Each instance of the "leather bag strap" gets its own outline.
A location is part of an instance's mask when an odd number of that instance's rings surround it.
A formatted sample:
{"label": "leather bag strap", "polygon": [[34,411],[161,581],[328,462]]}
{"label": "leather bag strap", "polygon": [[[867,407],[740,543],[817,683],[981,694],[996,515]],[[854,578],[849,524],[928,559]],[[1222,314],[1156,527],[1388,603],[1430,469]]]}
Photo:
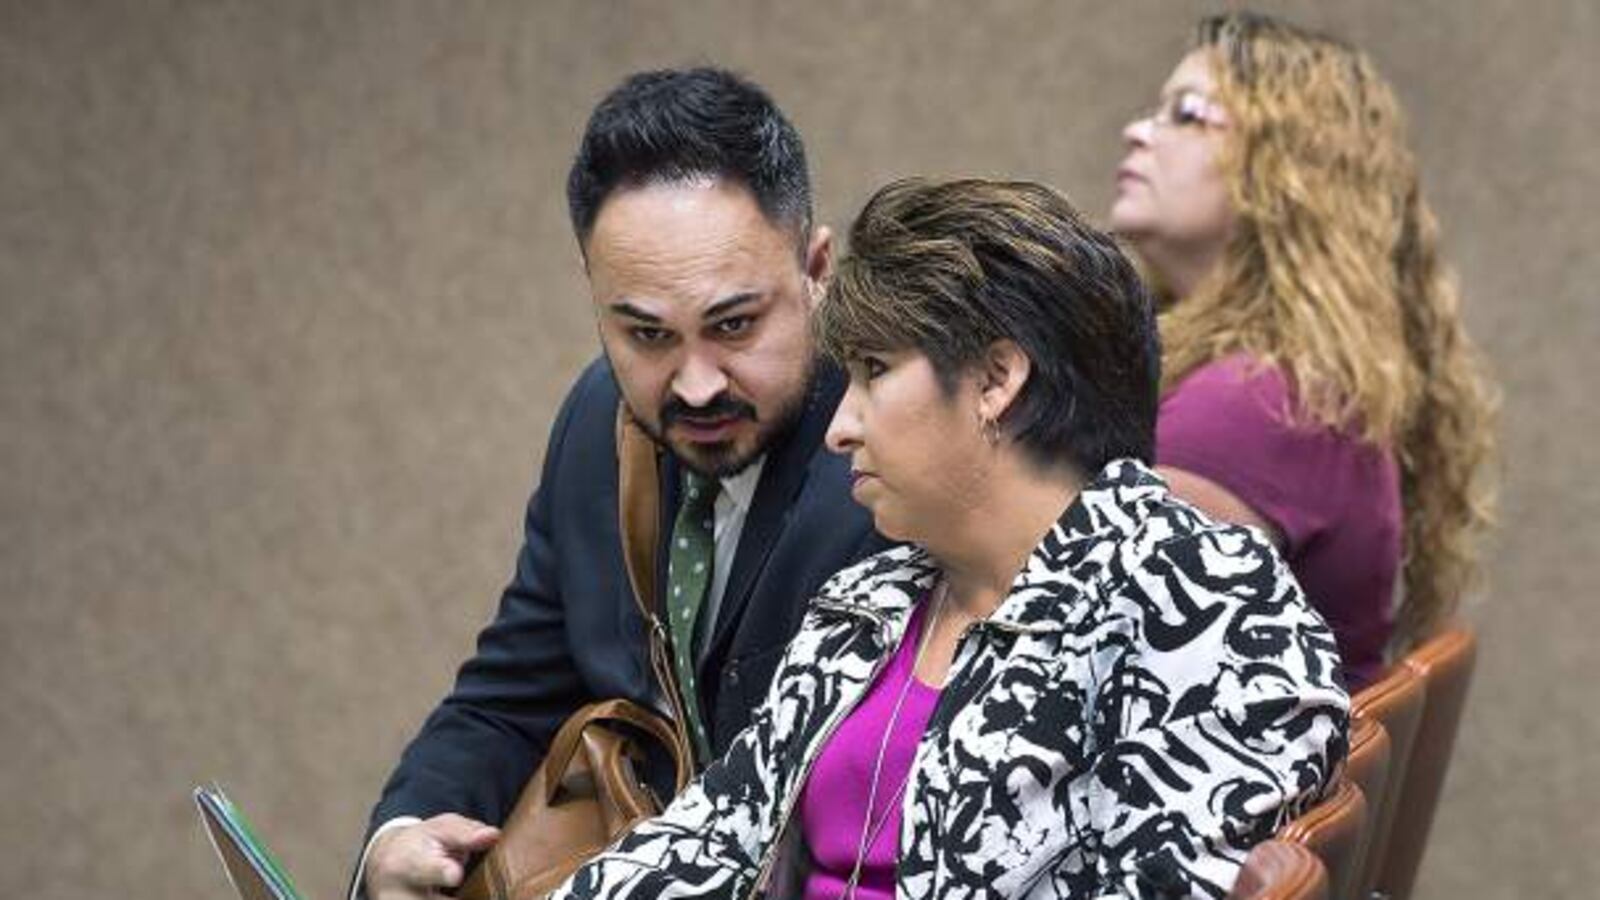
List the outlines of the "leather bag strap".
{"label": "leather bag strap", "polygon": [[[622,724],[638,729],[666,746],[669,750],[677,745],[677,734],[662,717],[643,709],[630,700],[614,699],[589,704],[570,717],[558,732],[550,746],[545,765],[549,771],[565,772],[580,746],[583,731],[591,725],[606,723]],[[675,775],[678,791],[686,786],[691,775],[686,757],[680,753],[672,753],[676,770]],[[560,779],[550,779],[546,786],[545,804],[553,804],[561,784]]]}
{"label": "leather bag strap", "polygon": [[[659,450],[655,441],[638,425],[624,403],[617,404],[616,444],[618,455],[619,528],[625,565],[639,612],[647,627],[652,670],[679,719],[668,726],[672,735],[664,740],[676,768],[676,792],[681,792],[691,778],[694,756],[688,733],[681,719],[685,713],[678,686],[671,670],[664,628],[652,605],[655,599],[660,520]],[[644,727],[653,735],[659,722]],[[653,719],[651,712],[635,709]],[[576,733],[571,740],[576,748]]]}
{"label": "leather bag strap", "polygon": [[617,418],[619,517],[620,534],[626,570],[635,597],[647,621],[653,619],[649,601],[656,596],[656,555],[659,542],[660,498],[657,450],[654,442],[633,419],[623,404],[619,404]]}

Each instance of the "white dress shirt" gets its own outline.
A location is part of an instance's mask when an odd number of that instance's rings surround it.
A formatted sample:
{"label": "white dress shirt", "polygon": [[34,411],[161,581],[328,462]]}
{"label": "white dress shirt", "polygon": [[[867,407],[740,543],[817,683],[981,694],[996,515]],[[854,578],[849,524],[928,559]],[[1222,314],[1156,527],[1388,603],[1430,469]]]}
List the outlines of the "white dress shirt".
{"label": "white dress shirt", "polygon": [[730,573],[747,516],[759,483],[765,460],[762,456],[737,475],[719,480],[721,489],[715,501],[714,514],[714,555],[711,584],[696,623],[698,655],[697,661],[703,661],[710,635],[721,609]]}

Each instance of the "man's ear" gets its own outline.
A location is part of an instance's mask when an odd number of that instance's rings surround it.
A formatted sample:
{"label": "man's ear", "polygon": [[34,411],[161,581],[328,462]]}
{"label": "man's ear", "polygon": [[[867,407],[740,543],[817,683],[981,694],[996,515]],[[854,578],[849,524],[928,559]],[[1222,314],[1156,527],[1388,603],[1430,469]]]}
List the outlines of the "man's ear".
{"label": "man's ear", "polygon": [[980,416],[987,421],[999,421],[1016,401],[1031,374],[1031,360],[1017,343],[1009,339],[1001,339],[991,343],[984,353],[980,371]]}
{"label": "man's ear", "polygon": [[589,272],[589,264],[588,241],[586,235],[576,234],[575,247],[580,270],[588,277]]}
{"label": "man's ear", "polygon": [[814,228],[806,249],[805,264],[805,276],[807,280],[807,298],[808,308],[814,309],[821,299],[833,274],[833,237],[831,229],[824,225]]}

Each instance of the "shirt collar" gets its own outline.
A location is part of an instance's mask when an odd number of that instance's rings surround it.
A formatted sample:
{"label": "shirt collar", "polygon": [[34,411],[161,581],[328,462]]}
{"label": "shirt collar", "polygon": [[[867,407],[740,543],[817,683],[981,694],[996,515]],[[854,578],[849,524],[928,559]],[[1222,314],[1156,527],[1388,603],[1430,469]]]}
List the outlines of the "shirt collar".
{"label": "shirt collar", "polygon": [[765,456],[758,458],[739,473],[719,480],[723,495],[729,499],[740,512],[748,512],[759,484],[765,461]]}
{"label": "shirt collar", "polygon": [[[1016,630],[1051,630],[1066,626],[1066,613],[1059,598],[1066,583],[1084,584],[1097,580],[1126,541],[1144,526],[1155,507],[1167,498],[1166,485],[1143,464],[1130,458],[1112,461],[1087,483],[1030,555],[1007,597],[989,620]],[[907,613],[917,597],[930,588],[938,576],[937,565],[923,549],[914,545],[901,545],[872,557],[836,575],[819,591],[822,599],[836,603],[874,607],[880,612],[894,615]]]}

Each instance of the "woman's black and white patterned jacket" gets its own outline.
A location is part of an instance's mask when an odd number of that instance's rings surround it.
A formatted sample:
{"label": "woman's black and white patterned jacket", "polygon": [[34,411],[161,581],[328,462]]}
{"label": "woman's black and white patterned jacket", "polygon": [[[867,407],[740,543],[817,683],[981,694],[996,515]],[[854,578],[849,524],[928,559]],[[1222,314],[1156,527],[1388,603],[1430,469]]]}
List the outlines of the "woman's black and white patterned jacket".
{"label": "woman's black and white patterned jacket", "polygon": [[[1320,796],[1346,749],[1348,697],[1338,684],[1335,641],[1269,544],[1254,530],[1215,523],[1170,496],[1162,481],[1139,463],[1123,459],[1104,468],[1035,548],[1001,607],[962,636],[941,697],[916,754],[903,808],[896,896],[908,898],[1003,897],[1224,896],[1249,848]],[[900,546],[832,577],[815,598],[748,730],[659,817],[645,823],[575,875],[558,897],[749,897],[765,886],[771,896],[789,896],[784,873],[799,859],[794,811],[810,765],[838,722],[850,712],[899,643],[913,606],[936,580],[934,562],[920,549]]]}

